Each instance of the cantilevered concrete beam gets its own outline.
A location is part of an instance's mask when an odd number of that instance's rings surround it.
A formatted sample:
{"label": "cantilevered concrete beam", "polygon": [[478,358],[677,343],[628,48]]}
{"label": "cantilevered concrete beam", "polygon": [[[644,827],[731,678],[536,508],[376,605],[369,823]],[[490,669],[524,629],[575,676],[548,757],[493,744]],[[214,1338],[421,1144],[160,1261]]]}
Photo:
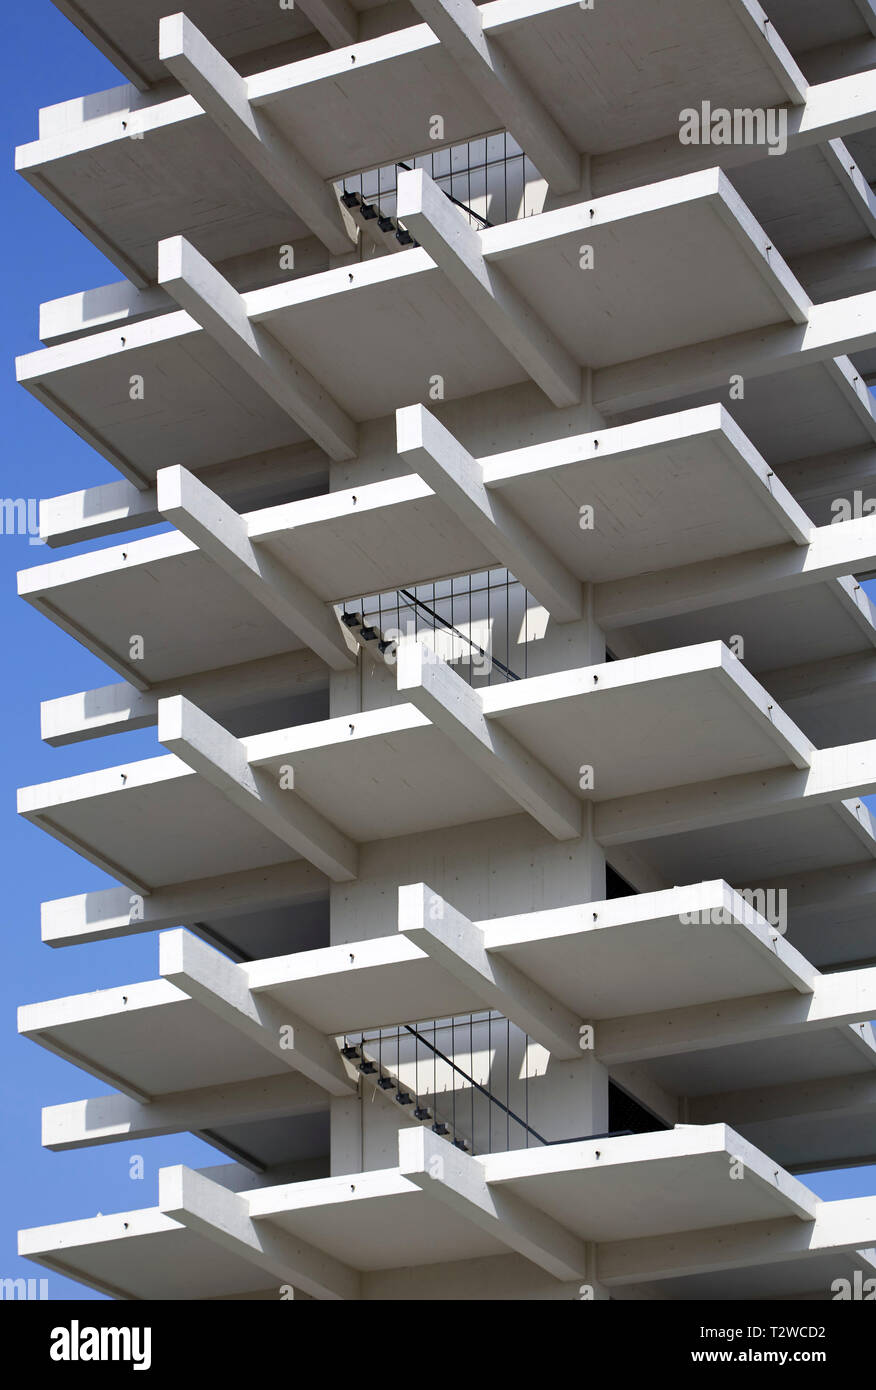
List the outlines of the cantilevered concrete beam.
{"label": "cantilevered concrete beam", "polygon": [[602,801],[594,808],[594,835],[605,846],[623,844],[808,809],[813,806],[876,794],[876,740],[813,750],[809,769],[768,770]]}
{"label": "cantilevered concrete beam", "polygon": [[357,426],[307,370],[293,360],[268,331],[248,318],[241,295],[184,237],[174,237],[158,243],[158,281],[180,307],[187,311],[208,335],[335,461],[348,460],[357,454]]}
{"label": "cantilevered concrete beam", "polygon": [[179,466],[159,470],[157,477],[158,505],[160,513],[283,623],[334,669],[346,670],[355,665],[355,652],[333,610],[310,591],[304,583],[270,555],[249,540],[246,521],[193,474]]}
{"label": "cantilevered concrete beam", "polygon": [[594,592],[595,621],[604,629],[613,629],[794,588],[852,574],[865,574],[876,569],[876,515],[813,528],[808,545],[787,545],[663,571],[596,586]]}
{"label": "cantilevered concrete beam", "polygon": [[341,255],[354,249],[356,236],[351,224],[344,219],[341,206],[330,185],[325,182],[265,113],[256,110],[248,100],[247,83],[183,12],[161,19],[159,27],[159,58],[253,167],[333,254]]}
{"label": "cantilevered concrete beam", "polygon": [[570,792],[506,731],[489,723],[484,715],[479,694],[451,670],[446,663],[418,642],[409,640],[399,643],[397,662],[397,688],[475,764],[496,784],[558,840],[576,839],[581,835],[582,805]]}
{"label": "cantilevered concrete beam", "polygon": [[360,1298],[360,1276],[356,1271],[321,1250],[265,1221],[251,1220],[247,1199],[190,1168],[181,1165],[159,1170],[159,1208],[162,1213],[271,1274],[284,1283],[290,1284],[317,1299],[345,1300]]}
{"label": "cantilevered concrete beam", "polygon": [[[557,407],[576,405],[581,399],[582,369],[506,277],[499,266],[485,262],[479,232],[469,225],[464,213],[450,202],[423,169],[400,172],[398,181],[397,214],[435,262],[437,267],[504,347]],[[472,0],[460,0],[468,6]]]}
{"label": "cantilevered concrete beam", "polygon": [[41,737],[52,746],[60,746],[117,731],[146,728],[156,725],[159,699],[174,693],[183,694],[214,712],[277,698],[304,695],[327,689],[329,667],[311,650],[306,648],[159,682],[143,692],[124,682],[56,698],[41,703]]}
{"label": "cantilevered concrete beam", "polygon": [[145,1105],[121,1094],[103,1095],[84,1100],[44,1107],[42,1113],[42,1145],[54,1151],[62,1151],[132,1139],[189,1131],[197,1133],[218,1127],[312,1111],[327,1102],[323,1090],[299,1073],[292,1073],[218,1085],[165,1095]]}
{"label": "cantilevered concrete beam", "polygon": [[154,488],[140,489],[128,480],[101,485],[74,493],[40,501],[40,536],[51,546],[87,540],[140,526],[150,525],[159,520]]}
{"label": "cantilevered concrete beam", "polygon": [[601,1020],[597,1029],[597,1054],[606,1065],[644,1060],[710,1048],[756,1042],[852,1024],[867,1047],[873,1039],[870,1024],[858,1022],[876,1015],[876,967],[816,976],[811,994],[787,991],[682,1008],[668,1012]]}
{"label": "cantilevered concrete beam", "polygon": [[729,377],[760,378],[851,353],[855,354],[876,348],[876,290],[809,307],[806,324],[781,324],[731,335],[593,371],[593,407],[607,415],[641,408],[680,396],[727,386]]}
{"label": "cantilevered concrete beam", "polygon": [[876,3],[872,0],[853,0],[859,10],[864,21],[871,34],[876,35]]}
{"label": "cantilevered concrete beam", "polygon": [[397,410],[396,418],[398,451],[467,528],[492,551],[498,561],[509,569],[559,623],[582,618],[584,611],[581,583],[551,552],[501,496],[485,487],[480,463],[461,446],[452,434],[421,404]]}
{"label": "cantilevered concrete beam", "polygon": [[[872,1114],[876,1101],[876,1073],[850,1074],[764,1087],[756,1087],[688,1098],[689,1122],[700,1124],[725,1122],[735,1127],[776,1121],[787,1118],[822,1117],[826,1126],[834,1126],[846,1119],[864,1113]],[[876,1150],[876,1128],[872,1132],[874,1152]]]}
{"label": "cantilevered concrete beam", "polygon": [[581,161],[578,153],[536,96],[522,79],[495,39],[488,38],[484,32],[482,12],[472,0],[414,0],[414,6],[453,59],[456,65],[494,112],[500,125],[508,129],[556,193],[571,192],[581,184]]}
{"label": "cantilevered concrete beam", "polygon": [[[637,187],[652,181],[719,165],[728,170],[751,163],[763,157],[763,145],[739,143],[718,147],[706,144],[681,146],[677,141],[659,138],[626,149],[593,156],[590,166],[593,193],[597,195]],[[824,146],[831,140],[847,138],[871,129],[876,108],[876,68],[809,86],[802,79],[801,100],[792,97],[787,119],[787,144],[789,152],[815,145]]]}
{"label": "cantilevered concrete beam", "polygon": [[820,1202],[811,1221],[790,1218],[754,1222],[665,1236],[647,1237],[601,1244],[597,1251],[597,1268],[599,1280],[609,1285],[621,1285],[694,1275],[868,1248],[876,1244],[876,1196]]}
{"label": "cantilevered concrete beam", "polygon": [[398,929],[414,944],[482,999],[486,1007],[495,1009],[513,1022],[555,1057],[580,1059],[580,1020],[565,1006],[524,975],[513,965],[485,949],[482,930],[423,883],[400,886]]}
{"label": "cantilevered concrete beam", "polygon": [[767,672],[763,675],[771,693],[795,718],[799,718],[799,711],[828,705],[835,706],[873,694],[876,690],[876,651],[853,653],[823,661],[809,662]]}
{"label": "cantilevered concrete beam", "polygon": [[355,1088],[339,1052],[330,1039],[265,995],[255,995],[249,989],[244,971],[226,956],[183,929],[164,933],[159,940],[160,973],[162,977],[278,1059],[333,1095],[347,1095]]}
{"label": "cantilevered concrete beam", "polygon": [[218,879],[192,880],[175,887],[157,889],[147,895],[132,895],[128,888],[116,887],[48,901],[42,904],[42,941],[51,946],[85,943],[184,925],[193,927],[200,918],[228,915],[280,904],[294,899],[327,891],[328,879],[305,860],[298,861],[225,875]]}
{"label": "cantilevered concrete beam", "polygon": [[293,788],[282,789],[263,769],[250,767],[243,744],[219,724],[181,695],[160,701],[158,716],[158,740],[238,807],[316,867],[336,881],[347,881],[356,877],[358,853],[356,846],[314,809],[301,800]]}
{"label": "cantilevered concrete beam", "polygon": [[871,236],[876,236],[876,199],[870,186],[842,139],[827,141],[821,150],[827,163],[837,176],[840,185],[846,193],[852,205]]}
{"label": "cantilevered concrete beam", "polygon": [[463,1153],[447,1141],[423,1127],[399,1131],[399,1172],[429,1195],[558,1279],[569,1280],[587,1277],[588,1261],[586,1244],[553,1219],[512,1193],[493,1190],[486,1181],[483,1166],[476,1158]]}
{"label": "cantilevered concrete beam", "polygon": [[794,906],[794,920],[810,917],[814,914],[820,917],[837,911],[864,911],[876,906],[876,865],[872,861],[856,862],[770,880],[763,886],[767,889],[785,890]]}
{"label": "cantilevered concrete beam", "polygon": [[306,15],[316,30],[327,42],[333,48],[345,47],[357,43],[359,36],[359,14],[347,0],[296,0],[297,7]]}

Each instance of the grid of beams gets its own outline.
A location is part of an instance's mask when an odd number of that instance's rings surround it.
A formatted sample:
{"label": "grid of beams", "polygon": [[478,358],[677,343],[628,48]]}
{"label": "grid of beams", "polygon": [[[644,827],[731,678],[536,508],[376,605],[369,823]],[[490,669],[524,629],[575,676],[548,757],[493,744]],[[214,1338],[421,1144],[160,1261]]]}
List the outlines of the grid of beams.
{"label": "grid of beams", "polygon": [[[143,8],[77,0],[76,21],[134,85],[41,113],[39,139],[17,151],[18,170],[117,265],[125,281],[42,306],[43,347],[17,360],[19,382],[116,468],[121,480],[44,501],[40,533],[57,549],[123,533],[121,544],[60,556],[19,575],[20,595],[120,678],[42,704],[43,738],[55,745],[154,727],[157,755],[20,790],[20,814],[108,874],[110,886],[41,904],[43,941],[57,947],[163,930],[154,980],[23,1006],[20,1032],[113,1089],[43,1110],[43,1144],[57,1152],[186,1130],[207,1137],[235,1169],[163,1169],[157,1207],[22,1231],[22,1254],[118,1298],[270,1297],[279,1283],[321,1300],[432,1298],[439,1277],[471,1299],[486,1260],[493,1298],[634,1298],[829,1297],[832,1279],[874,1273],[876,1198],[821,1202],[800,1178],[809,1170],[876,1158],[875,829],[862,798],[876,794],[876,620],[861,583],[876,572],[876,415],[867,383],[876,378],[876,71],[858,69],[876,28],[867,3],[854,41],[812,0],[784,32],[755,0],[622,0],[588,10],[576,0],[414,0],[414,7],[304,0],[282,19],[248,19],[243,1],[147,24]],[[487,170],[497,137],[516,153],[494,218]],[[514,1117],[523,1138],[501,1144],[475,1117],[483,1099]],[[610,1133],[610,1089],[624,1095],[639,1132]],[[431,1022],[432,1079],[420,1084],[418,1020]],[[466,168],[468,205],[454,194],[453,172],[471,140]],[[452,1098],[453,1127],[439,1121],[438,1095]]]}

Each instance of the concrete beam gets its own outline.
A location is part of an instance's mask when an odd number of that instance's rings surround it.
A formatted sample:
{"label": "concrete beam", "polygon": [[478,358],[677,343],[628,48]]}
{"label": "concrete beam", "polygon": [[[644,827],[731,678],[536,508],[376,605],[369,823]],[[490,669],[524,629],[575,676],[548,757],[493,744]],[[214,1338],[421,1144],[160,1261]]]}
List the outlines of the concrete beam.
{"label": "concrete beam", "polygon": [[738,999],[721,1000],[705,1005],[695,1005],[664,1012],[601,1020],[596,1030],[596,1050],[601,1061],[607,1065],[635,1062],[713,1048],[762,1041],[851,1025],[868,1046],[873,1041],[870,1025],[858,1021],[876,1016],[876,967],[816,976],[809,995],[790,990]]}
{"label": "concrete beam", "polygon": [[250,1218],[247,1199],[190,1168],[181,1166],[160,1169],[158,1209],[166,1216],[264,1270],[282,1282],[290,1284],[315,1298],[335,1300],[358,1299],[362,1293],[359,1273],[321,1250],[265,1221],[255,1221]]}
{"label": "concrete beam", "polygon": [[827,141],[822,149],[825,160],[836,175],[840,184],[870,235],[876,237],[876,198],[869,184],[843,141],[839,139]]}
{"label": "concrete beam", "polygon": [[825,369],[858,420],[872,439],[876,440],[876,406],[866,380],[855,368],[850,358],[843,354],[836,357],[827,357],[824,363]]}
{"label": "concrete beam", "polygon": [[242,296],[184,237],[174,237],[158,243],[158,282],[189,315],[335,462],[357,456],[357,427],[319,382],[287,353],[265,328],[249,319]]}
{"label": "concrete beam", "polygon": [[296,0],[297,7],[305,14],[316,30],[332,48],[342,48],[356,43],[359,38],[359,14],[347,0]]}
{"label": "concrete beam", "polygon": [[328,686],[328,665],[310,649],[297,649],[291,652],[154,683],[148,691],[139,691],[127,682],[102,687],[41,702],[41,738],[52,746],[61,746],[123,730],[140,729],[156,725],[159,699],[172,694],[183,694],[212,713],[272,699],[313,693]]}
{"label": "concrete beam", "polygon": [[458,981],[471,989],[490,1008],[508,1018],[555,1057],[580,1060],[580,1019],[511,964],[485,948],[483,931],[423,883],[399,886],[398,930]]}
{"label": "concrete beam", "polygon": [[862,237],[861,239],[825,250],[818,250],[789,258],[789,264],[793,272],[807,288],[810,295],[819,300],[837,299],[876,287],[876,244],[873,237]]}
{"label": "concrete beam", "polygon": [[[399,173],[397,196],[397,214],[473,312],[558,408],[579,404],[582,393],[582,369],[506,277],[500,266],[485,261],[479,232],[470,225],[464,213],[451,202],[422,168]],[[471,0],[458,0],[474,9]]]}
{"label": "concrete beam", "polygon": [[219,952],[184,929],[164,933],[159,940],[160,973],[162,977],[290,1068],[335,1096],[347,1095],[356,1089],[333,1042],[266,995],[253,993],[249,988],[244,970]]}
{"label": "concrete beam", "polygon": [[[838,498],[851,500],[851,496],[857,488],[870,499],[876,489],[876,450],[871,443],[818,455],[812,455],[781,465],[782,482],[818,524],[838,521],[836,512],[831,505]],[[876,243],[874,243],[874,258],[876,258]]]}
{"label": "concrete beam", "polygon": [[876,515],[813,528],[808,545],[783,545],[593,586],[596,622],[606,631],[787,590],[854,574],[864,574],[876,569]]}
{"label": "concrete beam", "polygon": [[262,769],[250,766],[244,744],[184,697],[175,695],[159,702],[158,741],[224,795],[235,805],[334,881],[349,881],[357,876],[358,848],[313,808],[301,800],[294,788],[283,789]]}
{"label": "concrete beam", "polygon": [[432,413],[419,404],[396,411],[397,450],[458,518],[462,525],[486,545],[500,563],[509,569],[559,623],[578,620],[584,615],[582,584],[550,551],[496,490],[487,490],[479,461],[470,455]]}
{"label": "concrete beam", "polygon": [[838,703],[868,694],[876,685],[876,651],[853,653],[823,661],[804,663],[763,673],[763,679],[768,683],[770,692],[782,705],[796,710]]}
{"label": "concrete beam", "polygon": [[143,92],[148,91],[152,85],[150,80],[125,51],[125,46],[116,44],[105,32],[101,26],[83,12],[82,0],[52,0],[53,5],[83,34],[134,87]]}
{"label": "concrete beam", "polygon": [[872,35],[876,36],[876,3],[872,0],[854,0],[855,3],[869,31]]}
{"label": "concrete beam", "polygon": [[301,579],[294,575],[265,550],[249,540],[246,520],[194,475],[180,465],[159,470],[157,477],[158,508],[162,515],[205,554],[302,640],[335,670],[348,670],[356,664],[355,650],[332,608],[312,593]]}
{"label": "concrete beam", "polygon": [[[691,1123],[702,1124],[725,1122],[736,1127],[767,1123],[785,1119],[822,1119],[827,1130],[856,1115],[871,1114],[876,1103],[876,1075],[872,1072],[861,1074],[850,1074],[763,1087],[692,1097],[688,1098],[688,1117]],[[873,1131],[873,1144],[876,1151],[876,1131]]]}
{"label": "concrete beam", "polygon": [[721,825],[727,825],[876,794],[876,739],[863,742],[812,751],[809,769],[774,769],[612,799],[597,804],[594,809],[594,834],[603,846],[619,845]]}
{"label": "concrete beam", "polygon": [[142,1103],[120,1094],[103,1095],[83,1100],[44,1107],[42,1111],[42,1145],[53,1151],[65,1151],[126,1140],[134,1140],[187,1131],[196,1133],[226,1125],[232,1125],[313,1111],[326,1103],[324,1092],[301,1074],[293,1073],[218,1085],[159,1097],[149,1103]]}
{"label": "concrete beam", "polygon": [[354,249],[356,238],[352,225],[342,215],[341,207],[330,184],[326,183],[265,113],[253,107],[248,98],[247,82],[182,12],[159,20],[159,58],[182,86],[193,97],[244,158],[335,256],[345,254]]}
{"label": "concrete beam", "polygon": [[399,1131],[399,1172],[424,1192],[561,1281],[586,1278],[588,1264],[586,1244],[546,1214],[534,1208],[514,1194],[492,1189],[485,1179],[483,1166],[477,1158],[463,1153],[448,1142],[424,1128]]}
{"label": "concrete beam", "polygon": [[733,0],[732,9],[759,49],[763,57],[771,68],[793,105],[799,105],[805,102],[808,84],[804,75],[781,36],[769,19],[758,0]]}
{"label": "concrete beam", "polygon": [[805,324],[778,324],[644,357],[615,366],[600,368],[593,372],[593,407],[607,415],[636,410],[701,391],[725,388],[732,374],[753,379],[793,370],[813,362],[825,362],[844,354],[855,354],[876,348],[876,290],[809,307]]}
{"label": "concrete beam", "polygon": [[773,1221],[750,1222],[705,1230],[603,1243],[597,1249],[597,1268],[599,1280],[609,1285],[622,1285],[703,1274],[870,1248],[876,1243],[876,1196],[819,1202],[811,1222],[786,1217]]}
{"label": "concrete beam", "polygon": [[510,132],[556,193],[569,193],[581,185],[581,160],[578,153],[536,96],[520,76],[515,66],[502,50],[499,42],[484,33],[482,12],[472,0],[414,0],[414,7],[442,44],[458,68],[495,113],[498,123]]}
{"label": "concrete beam", "polygon": [[581,836],[582,805],[571,793],[505,730],[490,723],[485,717],[479,693],[465,682],[443,661],[417,641],[407,640],[399,643],[397,659],[397,689],[452,740],[454,744],[500,788],[556,838],[563,841]]}
{"label": "concrete beam", "polygon": [[774,879],[764,885],[766,889],[785,890],[793,907],[793,919],[828,915],[848,909],[861,910],[876,904],[876,865],[872,860],[852,863]]}
{"label": "concrete beam", "polygon": [[119,481],[40,501],[39,514],[40,535],[51,547],[87,540],[160,521],[154,488],[140,489],[128,481]]}
{"label": "concrete beam", "polygon": [[[741,143],[719,147],[709,144],[681,146],[677,139],[662,137],[623,149],[593,156],[590,163],[592,190],[595,196],[638,187],[653,181],[717,166],[728,170],[749,164],[764,157],[763,145]],[[789,153],[815,145],[824,147],[830,140],[847,138],[872,129],[876,104],[876,68],[811,85],[802,84],[806,94],[802,101],[791,99],[787,122],[787,145]]]}
{"label": "concrete beam", "polygon": [[144,896],[131,894],[128,888],[115,887],[43,902],[41,906],[41,940],[52,947],[92,942],[184,925],[196,931],[199,918],[229,916],[328,892],[328,879],[304,859],[284,864],[236,872],[217,879],[192,880],[176,886],[158,889]]}

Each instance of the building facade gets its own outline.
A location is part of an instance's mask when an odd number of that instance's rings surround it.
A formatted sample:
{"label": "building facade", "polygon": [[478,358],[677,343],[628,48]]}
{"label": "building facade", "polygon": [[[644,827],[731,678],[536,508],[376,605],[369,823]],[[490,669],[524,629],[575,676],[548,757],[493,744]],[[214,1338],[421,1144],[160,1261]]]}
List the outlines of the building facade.
{"label": "building facade", "polygon": [[[41,501],[41,536],[62,554],[20,574],[21,596],[107,664],[113,683],[45,700],[41,733],[51,745],[95,739],[94,772],[21,789],[19,812],[106,873],[111,886],[42,904],[42,938],[52,948],[151,932],[158,960],[154,980],[24,1006],[20,1031],[99,1080],[104,1092],[43,1110],[43,1144],[57,1151],[191,1131],[218,1150],[210,1169],[163,1168],[157,1206],[22,1231],[22,1254],[121,1299],[634,1300],[838,1299],[876,1285],[876,1197],[820,1201],[806,1173],[876,1161],[876,829],[861,798],[876,793],[876,622],[862,583],[876,567],[876,66],[876,4],[867,0],[413,0],[197,0],[172,17],[155,1],[55,0],[128,79],[124,86],[40,111],[39,139],[17,150],[18,170],[114,263],[122,279],[40,306],[41,349],[18,359],[19,382],[116,468],[120,480]],[[154,728],[155,756],[113,765],[112,734]]]}

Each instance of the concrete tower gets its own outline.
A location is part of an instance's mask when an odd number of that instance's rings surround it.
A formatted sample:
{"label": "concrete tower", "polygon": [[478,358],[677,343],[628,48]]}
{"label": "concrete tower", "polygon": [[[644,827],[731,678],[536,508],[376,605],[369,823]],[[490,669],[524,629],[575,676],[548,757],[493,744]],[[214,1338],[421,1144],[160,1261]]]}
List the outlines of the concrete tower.
{"label": "concrete tower", "polygon": [[[55,0],[128,78],[128,85],[40,111],[39,139],[18,150],[18,170],[117,265],[122,280],[40,306],[41,349],[18,360],[19,381],[118,470],[119,481],[42,501],[41,535],[66,555],[21,573],[21,596],[107,664],[113,683],[45,701],[41,729],[49,744],[96,741],[93,772],[21,790],[20,813],[107,873],[109,886],[42,904],[42,939],[53,948],[151,932],[158,961],[154,980],[23,1007],[20,1030],[103,1083],[104,1093],[43,1110],[43,1143],[56,1151],[191,1131],[217,1148],[214,1168],[163,1168],[157,1206],[22,1231],[22,1254],[114,1297],[145,1299],[836,1299],[876,1278],[876,1197],[821,1202],[805,1173],[876,1160],[876,832],[861,797],[876,793],[876,623],[860,582],[876,568],[876,205],[876,3],[865,0],[715,0],[192,0],[185,14],[164,16],[161,0]],[[112,735],[154,728],[155,756],[116,765]]]}

